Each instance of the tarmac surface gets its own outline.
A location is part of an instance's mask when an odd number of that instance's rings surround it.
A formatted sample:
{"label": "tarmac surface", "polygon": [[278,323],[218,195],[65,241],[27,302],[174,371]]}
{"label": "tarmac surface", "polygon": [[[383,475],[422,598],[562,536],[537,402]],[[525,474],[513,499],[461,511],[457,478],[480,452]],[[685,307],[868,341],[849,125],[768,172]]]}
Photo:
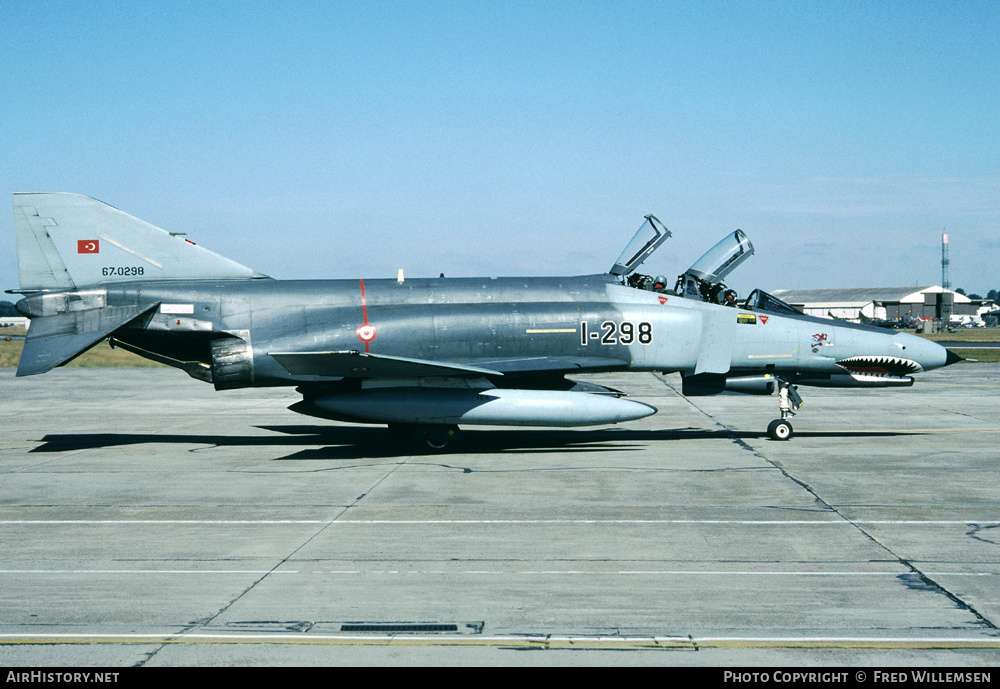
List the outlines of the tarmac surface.
{"label": "tarmac surface", "polygon": [[677,375],[621,374],[588,377],[660,408],[653,417],[615,427],[573,430],[469,428],[448,454],[429,454],[391,443],[385,428],[323,422],[286,411],[298,398],[291,388],[220,392],[169,369],[59,369],[43,376],[15,379],[13,368],[0,373],[0,666],[341,665],[738,665],[997,666],[1000,653],[1000,365],[958,365],[919,376],[910,389],[862,390],[799,389],[806,403],[793,421],[797,435],[789,442],[770,441],[764,429],[777,414],[777,397],[731,395],[684,399]]}

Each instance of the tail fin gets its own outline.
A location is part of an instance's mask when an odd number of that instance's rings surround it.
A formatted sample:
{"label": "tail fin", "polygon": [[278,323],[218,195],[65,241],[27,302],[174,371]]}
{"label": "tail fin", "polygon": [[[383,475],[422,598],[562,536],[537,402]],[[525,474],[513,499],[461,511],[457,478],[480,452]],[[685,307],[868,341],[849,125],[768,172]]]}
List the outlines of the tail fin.
{"label": "tail fin", "polygon": [[87,196],[69,193],[32,193],[14,193],[14,208],[21,290],[74,289],[98,284],[137,280],[259,278],[266,276]]}

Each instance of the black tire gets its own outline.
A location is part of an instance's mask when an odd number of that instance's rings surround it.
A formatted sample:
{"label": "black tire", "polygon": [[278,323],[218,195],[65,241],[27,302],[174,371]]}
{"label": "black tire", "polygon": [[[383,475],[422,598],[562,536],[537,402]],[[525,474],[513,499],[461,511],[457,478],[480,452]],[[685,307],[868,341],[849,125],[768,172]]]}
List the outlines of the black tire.
{"label": "black tire", "polygon": [[793,429],[791,425],[787,420],[781,419],[777,419],[770,422],[767,431],[768,436],[773,440],[780,441],[787,441],[793,436]]}
{"label": "black tire", "polygon": [[391,438],[402,445],[418,448],[424,448],[434,452],[444,451],[447,447],[457,436],[459,432],[459,427],[453,425],[433,424],[394,424],[388,424],[388,430]]}
{"label": "black tire", "polygon": [[449,444],[455,439],[460,429],[456,426],[429,425],[419,429],[418,435],[421,439],[431,451],[438,452],[444,451]]}

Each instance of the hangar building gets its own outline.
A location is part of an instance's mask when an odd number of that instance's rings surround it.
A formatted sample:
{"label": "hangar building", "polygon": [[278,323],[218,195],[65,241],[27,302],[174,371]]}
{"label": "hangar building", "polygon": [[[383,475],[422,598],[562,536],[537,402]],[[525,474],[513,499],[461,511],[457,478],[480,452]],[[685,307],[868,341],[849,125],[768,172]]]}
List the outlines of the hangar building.
{"label": "hangar building", "polygon": [[941,318],[951,314],[957,320],[975,319],[983,308],[983,301],[969,299],[965,295],[937,286],[918,287],[851,288],[788,290],[776,290],[771,293],[778,298],[810,315],[827,318],[832,317],[857,321],[863,316],[872,319],[894,320],[898,318]]}

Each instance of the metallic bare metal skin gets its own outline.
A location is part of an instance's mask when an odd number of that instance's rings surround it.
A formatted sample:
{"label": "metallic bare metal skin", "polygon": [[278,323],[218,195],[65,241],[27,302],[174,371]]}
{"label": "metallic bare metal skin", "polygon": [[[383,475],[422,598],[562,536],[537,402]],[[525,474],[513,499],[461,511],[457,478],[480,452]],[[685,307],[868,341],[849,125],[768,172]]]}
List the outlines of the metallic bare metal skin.
{"label": "metallic bare metal skin", "polygon": [[[456,278],[388,280],[276,281],[186,242],[91,199],[68,194],[14,195],[23,298],[16,307],[33,320],[17,375],[39,374],[64,363],[102,340],[179,368],[219,388],[296,385],[305,399],[292,409],[319,416],[376,423],[417,424],[581,425],[620,422],[652,414],[656,409],[620,398],[621,393],[575,384],[566,374],[622,370],[682,373],[685,394],[714,394],[727,389],[762,394],[772,392],[771,378],[782,383],[784,394],[792,383],[838,387],[878,387],[910,384],[910,375],[952,363],[956,358],[940,345],[897,331],[804,316],[765,294],[734,307],[691,297],[698,284],[690,281],[684,295],[635,288],[624,278],[633,267],[619,259],[617,274],[543,278]],[[664,230],[646,245],[641,260],[670,234]],[[744,257],[754,251],[745,236],[736,232]],[[659,229],[650,215],[644,228]]]}

